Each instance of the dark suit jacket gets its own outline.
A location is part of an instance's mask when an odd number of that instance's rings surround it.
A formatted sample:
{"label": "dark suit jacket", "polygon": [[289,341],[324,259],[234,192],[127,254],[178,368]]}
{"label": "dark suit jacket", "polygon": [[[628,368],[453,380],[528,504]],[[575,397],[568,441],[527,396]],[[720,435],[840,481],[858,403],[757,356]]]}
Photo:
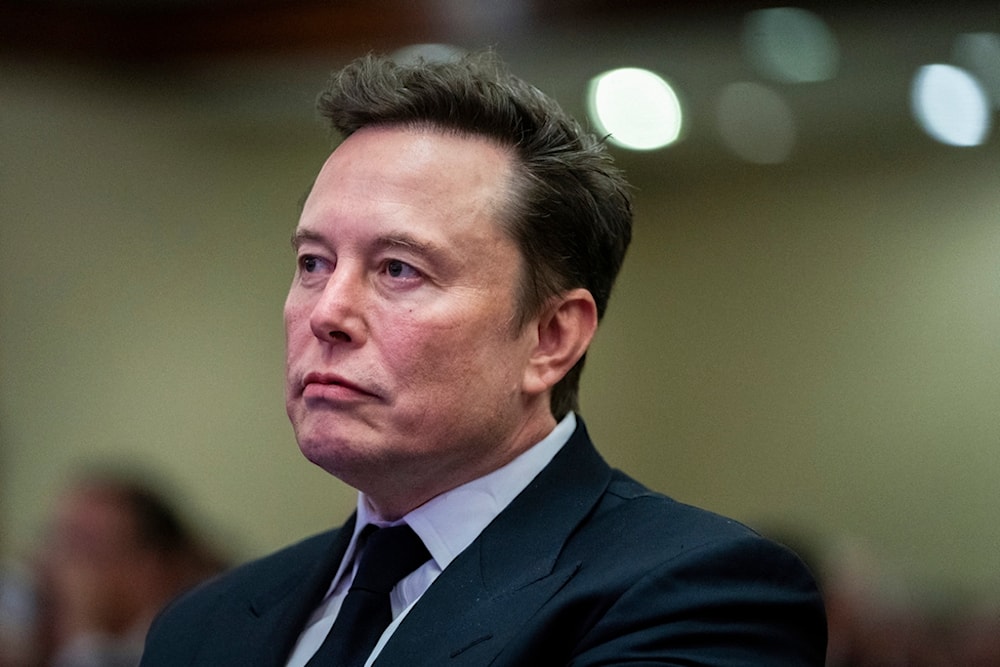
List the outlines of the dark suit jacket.
{"label": "dark suit jacket", "polygon": [[[658,495],[608,465],[599,456],[581,423],[567,445],[522,493],[443,572],[406,616],[376,661],[376,666],[530,666],[643,664],[648,665],[760,665],[765,666],[824,665],[826,626],[821,599],[807,570],[793,554],[738,523]],[[181,598],[158,617],[149,634],[142,667],[283,666],[306,621],[323,596],[351,537],[353,518],[344,527],[314,537],[235,570]]]}

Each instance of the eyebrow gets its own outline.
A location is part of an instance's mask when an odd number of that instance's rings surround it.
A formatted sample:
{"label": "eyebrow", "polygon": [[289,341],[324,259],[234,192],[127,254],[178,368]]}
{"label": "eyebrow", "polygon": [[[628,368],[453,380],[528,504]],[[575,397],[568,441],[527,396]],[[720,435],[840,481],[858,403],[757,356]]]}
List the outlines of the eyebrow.
{"label": "eyebrow", "polygon": [[436,244],[427,241],[421,240],[405,232],[393,234],[380,237],[376,240],[374,245],[380,249],[405,248],[419,253],[434,257],[442,254],[443,250]]}
{"label": "eyebrow", "polygon": [[[398,232],[379,237],[373,242],[373,247],[380,250],[398,248],[403,248],[434,258],[445,259],[447,252],[435,243],[419,239],[406,232]],[[315,243],[327,246],[327,240],[323,235],[308,229],[297,229],[292,235],[290,241],[293,249],[297,249],[306,243]]]}
{"label": "eyebrow", "polygon": [[302,229],[296,229],[291,236],[290,241],[292,248],[297,250],[302,245],[307,242],[323,243],[323,239],[321,235],[313,231]]}

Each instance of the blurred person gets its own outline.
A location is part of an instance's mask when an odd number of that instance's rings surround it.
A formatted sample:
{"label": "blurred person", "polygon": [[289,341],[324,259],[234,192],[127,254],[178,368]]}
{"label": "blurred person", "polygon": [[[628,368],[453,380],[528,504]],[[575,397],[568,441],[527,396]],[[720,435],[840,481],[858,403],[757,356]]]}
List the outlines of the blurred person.
{"label": "blurred person", "polygon": [[649,664],[822,666],[826,628],[821,600],[809,572],[794,554],[740,524],[655,493],[603,462],[578,414],[577,391],[583,362],[631,238],[631,195],[600,140],[586,133],[553,100],[509,73],[491,52],[448,62],[402,66],[375,55],[359,59],[334,76],[319,106],[343,139],[323,166],[304,205],[293,239],[297,266],[286,302],[286,406],[300,449],[309,460],[359,491],[357,509],[344,525],[242,567],[183,597],[154,621],[142,661],[147,667],[313,665],[497,666]]}
{"label": "blurred person", "polygon": [[175,595],[221,569],[223,563],[207,551],[194,537],[165,499],[145,484],[113,476],[89,476],[71,484],[57,500],[51,526],[36,563],[38,640],[41,663],[58,667],[126,667],[138,664],[147,627],[161,608]]}
{"label": "blurred person", "polygon": [[987,603],[978,603],[960,617],[955,629],[953,641],[955,658],[954,664],[972,667],[1000,667],[1000,602],[994,600]]}
{"label": "blurred person", "polygon": [[910,586],[898,572],[864,544],[851,540],[842,540],[824,556],[816,569],[826,605],[829,629],[827,667],[969,667],[975,664],[955,660],[953,642],[947,626],[938,620],[925,603],[919,603]]}
{"label": "blurred person", "polygon": [[37,616],[33,582],[23,563],[13,562],[0,565],[0,667],[30,667],[36,664],[34,633]]}

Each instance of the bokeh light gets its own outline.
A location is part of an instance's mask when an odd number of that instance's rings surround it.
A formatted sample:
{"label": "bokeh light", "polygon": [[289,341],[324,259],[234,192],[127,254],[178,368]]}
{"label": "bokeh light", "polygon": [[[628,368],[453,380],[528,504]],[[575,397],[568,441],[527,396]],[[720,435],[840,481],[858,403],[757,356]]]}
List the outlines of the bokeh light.
{"label": "bokeh light", "polygon": [[955,63],[974,74],[990,97],[994,108],[1000,108],[1000,34],[985,32],[961,34],[956,40],[953,51],[953,55]]}
{"label": "bokeh light", "polygon": [[966,70],[946,64],[931,64],[919,69],[913,80],[911,92],[912,110],[916,119],[927,134],[945,144],[966,147],[979,145],[983,143],[990,129],[990,107],[989,98],[979,81]]}
{"label": "bokeh light", "polygon": [[760,164],[776,164],[788,159],[795,145],[796,133],[793,115],[786,102],[776,92],[761,84],[750,82],[742,82],[727,85],[719,98],[717,109],[718,130],[724,142],[736,155],[749,162]]}
{"label": "bokeh light", "polygon": [[588,98],[588,112],[595,125],[604,133],[609,135],[609,141],[623,147],[635,150],[651,150],[669,145],[679,138],[683,124],[681,104],[675,91],[662,77],[648,70],[637,68],[622,68],[603,73],[591,80]]}
{"label": "bokeh light", "polygon": [[833,78],[838,70],[840,54],[839,46],[833,33],[822,19],[812,12],[800,8],[782,7],[757,10],[747,14],[743,27],[743,42],[748,60],[763,77],[779,82],[792,83],[817,82]]}

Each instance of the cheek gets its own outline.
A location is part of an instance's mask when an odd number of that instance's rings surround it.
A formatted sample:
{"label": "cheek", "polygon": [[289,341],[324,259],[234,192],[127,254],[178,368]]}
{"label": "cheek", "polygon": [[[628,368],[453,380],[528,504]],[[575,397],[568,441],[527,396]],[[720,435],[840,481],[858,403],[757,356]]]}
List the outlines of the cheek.
{"label": "cheek", "polygon": [[490,320],[473,320],[456,326],[433,326],[424,322],[395,328],[393,339],[382,347],[384,365],[406,386],[440,395],[457,395],[458,399],[487,391],[506,391],[505,387],[512,384],[517,372],[513,341],[508,331],[497,327],[495,322]]}
{"label": "cheek", "polygon": [[377,336],[378,362],[383,369],[394,377],[400,385],[420,392],[439,390],[433,387],[456,381],[459,360],[466,358],[470,343],[460,327],[442,325],[440,320],[424,317],[414,317],[408,314],[381,320],[385,326],[371,332],[373,338]]}
{"label": "cheek", "polygon": [[286,353],[291,356],[293,349],[297,347],[307,336],[311,334],[307,312],[305,308],[291,304],[286,304],[284,311],[284,322],[286,346]]}
{"label": "cheek", "polygon": [[[433,368],[447,362],[447,350],[454,347],[449,338],[433,328],[421,323],[398,320],[394,325],[387,328],[383,333],[382,339],[378,345],[381,365],[404,381],[416,380],[424,381]],[[455,349],[454,354],[461,353]]]}

